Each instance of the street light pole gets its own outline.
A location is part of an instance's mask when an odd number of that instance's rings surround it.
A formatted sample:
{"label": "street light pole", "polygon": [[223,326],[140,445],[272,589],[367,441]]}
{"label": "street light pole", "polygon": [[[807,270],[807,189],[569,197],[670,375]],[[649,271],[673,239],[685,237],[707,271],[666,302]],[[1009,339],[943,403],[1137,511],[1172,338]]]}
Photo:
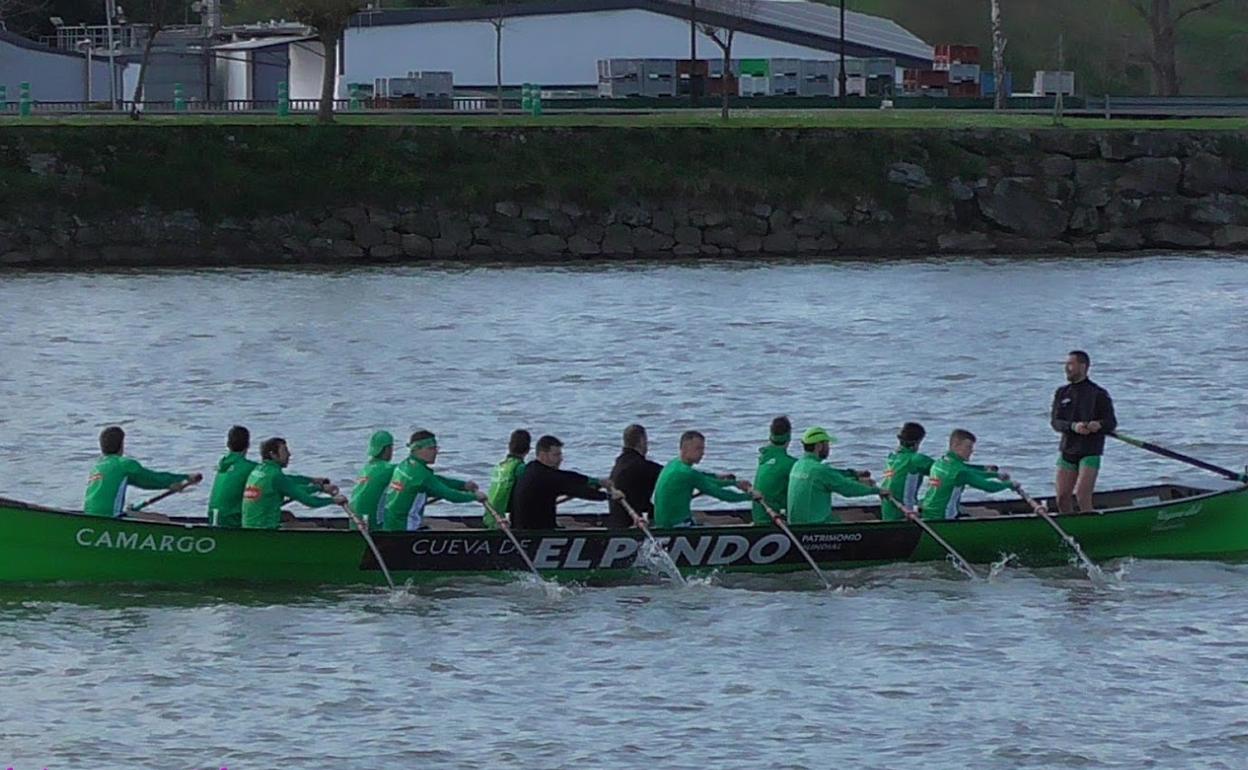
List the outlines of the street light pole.
{"label": "street light pole", "polygon": [[847,102],[847,79],[845,63],[845,0],[840,0],[839,33],[839,94],[841,106],[844,106]]}
{"label": "street light pole", "polygon": [[115,52],[113,29],[113,24],[115,13],[115,0],[104,0],[106,14],[108,55],[109,63],[109,84],[110,106],[113,111],[118,110],[117,99]]}
{"label": "street light pole", "polygon": [[690,24],[690,60],[689,64],[690,68],[689,76],[690,106],[696,106],[697,102],[697,72],[696,19],[697,0],[690,0],[691,7]]}

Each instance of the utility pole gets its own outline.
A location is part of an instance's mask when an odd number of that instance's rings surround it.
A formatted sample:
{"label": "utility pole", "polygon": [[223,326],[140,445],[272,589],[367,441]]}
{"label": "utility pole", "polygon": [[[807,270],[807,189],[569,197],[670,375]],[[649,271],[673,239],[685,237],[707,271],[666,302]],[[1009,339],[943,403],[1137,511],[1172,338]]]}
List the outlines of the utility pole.
{"label": "utility pole", "polygon": [[846,43],[845,32],[845,0],[840,0],[839,33],[839,96],[841,105],[845,106],[847,102],[847,80],[845,58],[845,47]]}
{"label": "utility pole", "polygon": [[115,0],[104,0],[107,29],[107,37],[109,68],[109,84],[110,106],[113,111],[118,110],[117,97],[117,91],[116,55],[113,31],[114,18],[116,14],[116,5]]}

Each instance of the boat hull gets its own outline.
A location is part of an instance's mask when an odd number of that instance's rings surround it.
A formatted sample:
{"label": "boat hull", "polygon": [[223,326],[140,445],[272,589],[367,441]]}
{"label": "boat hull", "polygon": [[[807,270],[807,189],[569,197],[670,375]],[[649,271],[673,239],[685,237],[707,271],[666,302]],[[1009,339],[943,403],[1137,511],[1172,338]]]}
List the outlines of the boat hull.
{"label": "boat hull", "polygon": [[[120,582],[191,583],[224,581],[332,584],[383,584],[385,579],[360,534],[339,529],[228,530],[181,522],[162,523],[92,517],[0,499],[0,582]],[[1158,487],[1117,493],[1133,505],[1105,512],[1062,516],[1057,519],[1095,561],[1125,558],[1248,561],[1248,487],[1163,499]],[[501,532],[466,529],[375,534],[376,541],[395,579],[420,581],[464,575],[508,576],[525,570],[524,561]],[[683,573],[716,572],[774,573],[805,570],[809,566],[783,533],[769,527],[710,526],[654,532]],[[521,533],[522,546],[544,575],[565,580],[626,580],[638,577],[647,549],[636,530],[566,529]],[[869,521],[793,528],[822,569],[855,568],[894,563],[945,560],[945,551],[913,523]],[[1009,553],[1028,567],[1067,564],[1073,555],[1047,523],[1038,517],[1010,512],[1010,504],[1000,504],[1005,516],[930,522],[936,531],[972,563],[990,563]]]}

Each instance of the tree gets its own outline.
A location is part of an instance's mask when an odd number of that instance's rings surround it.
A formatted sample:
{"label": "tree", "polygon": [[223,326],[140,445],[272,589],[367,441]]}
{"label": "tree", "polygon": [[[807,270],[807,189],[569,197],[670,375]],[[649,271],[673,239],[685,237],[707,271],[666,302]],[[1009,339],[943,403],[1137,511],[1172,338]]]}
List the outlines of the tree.
{"label": "tree", "polygon": [[495,13],[488,21],[494,29],[495,35],[496,102],[497,114],[502,115],[504,111],[503,104],[502,51],[502,39],[508,10],[506,5],[501,4],[496,6]]}
{"label": "tree", "polygon": [[141,116],[140,105],[144,97],[144,86],[148,73],[151,53],[156,40],[161,31],[170,20],[169,15],[172,11],[173,3],[169,0],[146,0],[140,7],[140,11],[148,25],[148,36],[145,42],[141,60],[139,73],[136,83],[131,104],[130,117],[137,121]]}
{"label": "tree", "polygon": [[1000,0],[991,0],[992,56],[995,88],[994,95],[994,110],[1004,110],[1006,106],[1005,69],[1004,53],[1007,43],[1001,16]]}
{"label": "tree", "polygon": [[322,88],[317,118],[320,123],[333,123],[338,44],[351,17],[360,10],[361,0],[286,0],[288,10],[297,20],[314,28],[324,50]]}
{"label": "tree", "polygon": [[721,118],[726,121],[730,118],[729,107],[730,95],[727,85],[731,76],[731,52],[737,24],[743,19],[752,16],[756,7],[756,0],[728,0],[716,6],[715,10],[724,20],[723,24],[708,22],[699,22],[699,29],[720,48],[723,59],[723,69],[721,79]]}
{"label": "tree", "polygon": [[0,30],[5,30],[25,35],[30,35],[36,31],[38,24],[37,19],[44,14],[48,6],[47,0],[0,0]]}
{"label": "tree", "polygon": [[1151,50],[1146,58],[1152,70],[1152,91],[1155,96],[1177,96],[1180,92],[1176,55],[1176,44],[1178,29],[1181,22],[1190,16],[1207,11],[1221,4],[1226,0],[1128,0],[1129,5],[1148,23],[1151,35]]}

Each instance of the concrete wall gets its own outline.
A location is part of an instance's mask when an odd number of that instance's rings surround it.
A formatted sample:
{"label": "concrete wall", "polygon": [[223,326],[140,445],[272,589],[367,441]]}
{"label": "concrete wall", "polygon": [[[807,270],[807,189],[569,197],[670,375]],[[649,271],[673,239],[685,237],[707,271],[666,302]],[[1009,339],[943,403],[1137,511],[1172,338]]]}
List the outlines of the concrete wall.
{"label": "concrete wall", "polygon": [[[635,9],[509,18],[503,31],[503,80],[508,86],[530,82],[546,85],[593,85],[597,83],[597,60],[609,58],[688,58],[690,50],[689,22],[668,16]],[[486,20],[419,24],[348,28],[345,35],[345,83],[373,83],[374,78],[400,76],[411,70],[452,70],[456,86],[483,86],[495,84],[495,29]],[[738,33],[733,42],[733,58],[788,57],[814,59],[835,59],[831,52]],[[709,38],[698,32],[698,58],[719,58],[722,52]]]}
{"label": "concrete wall", "polygon": [[[17,101],[19,82],[30,82],[33,98],[39,101],[82,101],[87,99],[87,74],[86,57],[73,53],[57,51],[7,33],[0,32],[0,84],[7,86],[7,99]],[[91,98],[96,101],[109,101],[108,61],[93,57],[91,69]]]}

